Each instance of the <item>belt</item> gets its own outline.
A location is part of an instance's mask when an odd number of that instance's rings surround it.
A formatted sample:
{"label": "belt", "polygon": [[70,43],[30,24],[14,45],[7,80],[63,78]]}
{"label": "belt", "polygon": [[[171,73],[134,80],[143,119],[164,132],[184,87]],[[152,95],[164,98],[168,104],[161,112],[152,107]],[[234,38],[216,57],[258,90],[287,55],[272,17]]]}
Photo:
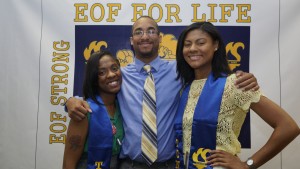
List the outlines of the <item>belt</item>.
{"label": "belt", "polygon": [[148,166],[146,163],[133,160],[132,160],[129,158],[124,158],[126,159],[122,159],[122,163],[123,162],[131,164],[132,167],[143,168],[152,168],[150,169],[159,168],[165,168],[171,166],[175,164],[175,159],[172,159],[174,158],[168,160],[164,162],[155,162],[150,165],[152,166]]}

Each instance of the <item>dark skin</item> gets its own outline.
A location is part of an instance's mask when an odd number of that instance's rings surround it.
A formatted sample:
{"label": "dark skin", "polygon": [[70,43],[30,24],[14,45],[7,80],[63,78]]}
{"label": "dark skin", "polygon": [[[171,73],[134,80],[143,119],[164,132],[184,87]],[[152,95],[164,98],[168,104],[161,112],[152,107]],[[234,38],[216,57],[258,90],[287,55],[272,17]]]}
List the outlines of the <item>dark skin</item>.
{"label": "dark skin", "polygon": [[[130,37],[130,42],[134,49],[136,54],[136,58],[137,58],[145,63],[148,63],[155,59],[158,55],[158,48],[161,41],[161,36],[157,34],[158,35],[149,35],[145,34],[140,37],[134,36]],[[86,102],[73,97],[68,100],[66,104],[68,111],[69,117],[74,120],[79,121],[85,118],[87,113],[91,111],[88,104]],[[259,84],[258,86],[257,80],[253,74],[240,71],[236,71],[236,75],[238,79],[235,83],[237,88],[241,88],[245,91],[251,90],[255,90],[255,91],[259,89]],[[158,31],[158,27],[156,23],[152,18],[146,17],[140,17],[134,24],[132,29],[132,33],[137,30],[148,31],[146,30],[153,29]]]}
{"label": "dark skin", "polygon": [[[115,112],[115,107],[116,93],[120,90],[121,82],[121,72],[119,66],[112,56],[105,55],[99,59],[98,72],[98,88],[99,94],[108,112],[109,116],[113,116]],[[83,152],[86,139],[88,132],[88,120],[89,119],[85,118],[79,121],[72,118],[68,127],[67,136],[64,155],[63,165],[63,169],[75,169],[78,162]],[[85,105],[88,102],[84,101]]]}
{"label": "dark skin", "polygon": [[63,169],[75,169],[78,162],[83,151],[86,137],[87,137],[88,129],[88,119],[86,118],[78,122],[73,120],[70,121],[67,133],[68,133],[67,136],[65,148],[63,164]]}
{"label": "dark skin", "polygon": [[[255,167],[259,167],[264,164],[271,159],[280,152],[293,140],[300,134],[300,130],[298,126],[294,120],[289,116],[289,114],[276,104],[267,98],[262,96],[259,102],[251,104],[250,108],[268,124],[274,129],[274,130],[270,137],[264,146],[260,149],[251,157],[253,159]],[[214,150],[210,152],[211,156],[207,158],[209,164],[213,166],[222,166],[228,169],[249,169],[245,162],[241,161],[238,157],[231,154],[227,152],[220,150]]]}
{"label": "dark skin", "polygon": [[79,135],[72,135],[68,141],[70,143],[71,147],[70,148],[75,151],[79,148],[78,147],[82,146],[81,141],[81,136]]}
{"label": "dark skin", "polygon": [[[67,101],[66,105],[68,109],[68,113],[70,118],[74,120],[79,121],[83,120],[88,112],[91,112],[91,110],[87,102],[80,100],[76,98],[72,97]],[[241,71],[237,71],[235,75],[239,78],[238,79],[235,83],[237,88],[240,88],[244,90],[244,91],[253,90],[255,91],[259,89],[259,86],[255,77],[250,73],[246,73]]]}
{"label": "dark skin", "polygon": [[[276,104],[267,98],[263,96],[261,96],[258,102],[250,104],[250,108],[268,124],[274,129],[273,133],[265,145],[251,157],[254,162],[254,167],[259,167],[275,156],[297,136],[298,136],[300,131],[296,123],[289,115],[289,114]],[[206,78],[212,70],[212,59],[216,50],[217,46],[217,41],[213,41],[212,37],[204,31],[195,29],[188,32],[185,38],[185,45],[183,51],[184,58],[187,62],[193,69],[195,74],[195,79],[201,79]],[[246,163],[241,161],[237,156],[232,155],[232,154],[222,150],[213,150],[209,152],[212,154],[206,159],[208,164],[214,167],[218,166],[223,167],[227,169],[249,169]],[[197,57],[201,54],[202,57]]]}

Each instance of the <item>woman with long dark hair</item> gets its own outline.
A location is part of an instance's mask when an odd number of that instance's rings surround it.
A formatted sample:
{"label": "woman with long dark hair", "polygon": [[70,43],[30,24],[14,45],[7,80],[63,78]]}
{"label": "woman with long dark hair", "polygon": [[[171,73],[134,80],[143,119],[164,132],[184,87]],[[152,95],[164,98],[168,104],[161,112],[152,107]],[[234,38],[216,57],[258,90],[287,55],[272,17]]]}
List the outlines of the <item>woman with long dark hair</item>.
{"label": "woman with long dark hair", "polygon": [[[176,57],[177,63],[178,78],[181,79],[185,86],[182,92],[180,103],[177,113],[175,125],[177,154],[176,155],[176,164],[178,168],[233,169],[253,169],[259,167],[272,158],[286,146],[298,135],[300,131],[298,126],[292,118],[281,108],[262,94],[260,90],[254,91],[252,90],[243,92],[235,87],[234,82],[236,78],[235,74],[231,74],[226,57],[225,46],[219,33],[215,26],[208,22],[191,23],[181,34],[178,40]],[[241,148],[238,138],[244,120],[249,109],[251,109],[274,129],[273,133],[266,144],[245,162],[242,161],[238,158]]]}
{"label": "woman with long dark hair", "polygon": [[63,165],[63,169],[82,169],[99,167],[105,169],[117,169],[119,162],[118,157],[121,147],[121,142],[123,138],[123,122],[116,96],[120,89],[122,80],[119,61],[110,53],[106,51],[102,52],[97,52],[93,53],[87,62],[83,90],[84,99],[89,103],[92,112],[88,114],[86,118],[79,122],[72,119],[69,124],[65,149]]}

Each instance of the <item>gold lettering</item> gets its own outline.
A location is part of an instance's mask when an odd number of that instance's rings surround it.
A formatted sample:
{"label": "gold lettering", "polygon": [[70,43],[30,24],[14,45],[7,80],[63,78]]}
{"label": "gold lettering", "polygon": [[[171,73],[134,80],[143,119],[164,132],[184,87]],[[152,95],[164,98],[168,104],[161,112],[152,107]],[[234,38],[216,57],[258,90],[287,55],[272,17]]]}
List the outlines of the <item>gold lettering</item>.
{"label": "gold lettering", "polygon": [[66,139],[66,135],[64,134],[60,134],[60,136],[58,136],[54,134],[50,134],[49,137],[49,142],[50,144],[55,143],[63,143],[64,144]]}
{"label": "gold lettering", "polygon": [[197,8],[201,6],[200,4],[192,4],[193,10],[193,17],[192,22],[201,22],[206,21],[206,14],[204,13],[202,14],[202,18],[198,19],[197,16],[198,16],[197,9]]}
{"label": "gold lettering", "polygon": [[62,83],[66,85],[68,84],[68,79],[64,79],[64,78],[68,78],[68,74],[63,74],[65,75],[53,75],[51,78],[51,84],[58,83]]}
{"label": "gold lettering", "polygon": [[[121,5],[120,3],[116,4],[115,4],[110,3],[106,5],[109,7],[109,15],[106,21],[109,22],[114,22],[115,20],[113,17],[113,15],[118,16],[118,11],[121,10]],[[115,7],[116,7],[116,9],[112,9]]]}
{"label": "gold lettering", "polygon": [[95,169],[101,169],[101,164],[102,166],[103,162],[97,162],[96,160],[95,165],[97,168]]}
{"label": "gold lettering", "polygon": [[74,22],[86,22],[88,21],[88,17],[86,16],[84,12],[88,9],[88,4],[86,3],[76,3],[75,5],[74,3],[75,9],[75,17]]}
{"label": "gold lettering", "polygon": [[[163,16],[161,15],[163,15],[163,11],[162,7],[158,4],[153,4],[151,5],[150,6],[148,11],[148,15],[152,17],[156,22],[160,22]],[[153,8],[158,8],[159,13],[158,11],[158,13],[159,15],[157,19],[153,18],[152,12],[153,10]]]}
{"label": "gold lettering", "polygon": [[50,120],[51,122],[56,121],[61,121],[66,122],[66,116],[61,117],[63,116],[60,114],[55,113],[57,112],[51,112],[50,115]]}
{"label": "gold lettering", "polygon": [[[52,62],[54,63],[51,68],[53,73],[64,73],[62,74],[53,74],[51,77],[51,94],[50,101],[52,105],[56,105],[61,104],[61,107],[67,101],[66,97],[59,94],[67,94],[67,87],[63,87],[68,84],[68,74],[65,73],[69,70],[69,66],[65,63],[69,63],[69,56],[70,54],[66,52],[70,49],[70,42],[65,41],[61,40],[62,41],[54,41],[53,44],[53,48],[54,50],[52,54],[53,54]],[[55,112],[51,112],[50,115],[50,122],[52,122],[50,126],[49,127],[51,134],[49,134],[49,142],[50,144],[55,143],[62,143],[64,144],[66,140],[66,134],[62,134],[67,131],[67,127],[65,123],[67,121],[67,117],[62,115]]]}
{"label": "gold lettering", "polygon": [[[234,5],[232,4],[221,4],[219,5],[221,8],[221,20],[220,18],[219,22],[228,22],[228,19],[225,18],[226,14],[229,18],[231,16],[231,12],[234,8]],[[226,8],[229,8],[227,11]]]}
{"label": "gold lettering", "polygon": [[147,9],[146,8],[146,4],[143,4],[138,3],[130,5],[133,7],[133,19],[130,20],[133,22],[134,22],[140,17],[138,16],[143,16],[143,10]]}
{"label": "gold lettering", "polygon": [[[251,4],[238,4],[236,5],[238,9],[238,19],[235,21],[238,23],[251,23],[251,16],[248,16],[248,13],[246,12],[251,11]],[[243,16],[247,18],[245,19],[243,19]]]}
{"label": "gold lettering", "polygon": [[[60,61],[67,62],[68,64],[69,61],[69,57],[68,59],[69,53],[61,53],[53,52],[54,59],[53,57],[52,62]],[[59,57],[56,57],[57,56]]]}
{"label": "gold lettering", "polygon": [[[251,17],[247,11],[251,11],[251,4],[223,4],[211,3],[207,4],[207,9],[202,10],[203,6],[199,3],[194,4],[190,4],[193,10],[193,16],[191,20],[193,22],[201,22],[205,21],[212,22],[218,22],[223,23],[228,22],[229,18],[232,19],[232,13],[234,10],[235,5],[237,9],[236,14],[236,23],[247,23],[251,22]],[[105,6],[104,4],[98,3],[94,3],[90,8],[88,3],[74,3],[75,11],[75,15],[74,22],[88,22],[89,18],[94,22],[102,22],[107,15],[106,22],[116,22],[117,19],[122,8],[122,3],[109,3]],[[178,4],[165,4],[166,12],[164,12],[164,8],[161,4],[157,3],[150,4],[149,9],[146,3],[132,3],[131,5],[133,9],[133,14],[131,22],[135,22],[140,16],[147,15],[153,17],[156,22],[160,22],[164,19],[164,23],[172,23],[174,22],[179,23],[183,21],[180,17],[180,8]],[[85,14],[89,11],[89,15]],[[219,5],[219,8],[216,7]],[[105,11],[108,10],[108,13]],[[209,16],[206,15],[209,14]]]}
{"label": "gold lettering", "polygon": [[[69,66],[65,64],[61,63],[57,63],[53,65],[52,66],[51,68],[53,72],[58,73],[65,73],[69,70]],[[60,68],[62,69],[57,69]]]}
{"label": "gold lettering", "polygon": [[58,105],[59,103],[63,106],[67,100],[67,98],[63,96],[57,97],[55,96],[51,96],[50,99],[52,105]]}
{"label": "gold lettering", "polygon": [[[49,128],[51,132],[56,133],[61,133],[65,132],[67,128],[65,124],[63,123],[52,123]],[[64,144],[66,139],[66,135],[64,134],[57,135],[55,134],[50,134],[49,137],[49,142],[50,144],[55,143],[62,143]],[[56,112],[51,112],[50,115],[50,122],[56,121],[65,122],[66,122],[66,116],[62,116],[61,114],[57,114]],[[62,127],[62,129],[60,130],[55,130],[54,127]]]}
{"label": "gold lettering", "polygon": [[210,8],[211,13],[210,11],[211,16],[210,14],[210,19],[206,20],[209,22],[217,22],[217,19],[215,19],[215,14],[214,16],[215,11],[215,7],[217,7],[217,4],[208,4],[208,8],[209,6]]}
{"label": "gold lettering", "polygon": [[59,95],[58,92],[63,92],[65,95],[67,92],[67,88],[66,87],[62,89],[60,89],[58,85],[53,85],[55,86],[51,86],[51,95]]}
{"label": "gold lettering", "polygon": [[[167,23],[172,23],[173,19],[172,21],[171,16],[173,16],[175,18],[177,23],[179,22],[183,22],[182,21],[179,17],[178,15],[180,11],[180,9],[178,5],[176,4],[167,4],[165,5],[167,8],[167,19],[164,21]],[[173,12],[172,13],[172,8],[176,10]]]}
{"label": "gold lettering", "polygon": [[[51,127],[49,127],[51,132],[56,133],[61,133],[65,132],[67,128],[65,124],[61,123],[54,123],[49,126]],[[62,127],[62,129],[60,130],[57,128]],[[55,129],[56,128],[58,129]]]}
{"label": "gold lettering", "polygon": [[[68,42],[66,42],[62,40],[60,42],[58,41],[54,41],[53,44],[53,49],[59,51],[65,51],[69,50],[70,46],[70,43]],[[58,46],[59,44],[60,46],[61,47]]]}
{"label": "gold lettering", "polygon": [[[102,4],[98,3],[96,3],[91,6],[90,15],[91,19],[95,22],[101,22],[103,19],[105,14],[105,10]],[[99,7],[100,9],[100,14],[99,18],[95,18],[94,14],[96,13],[94,11],[96,7]]]}

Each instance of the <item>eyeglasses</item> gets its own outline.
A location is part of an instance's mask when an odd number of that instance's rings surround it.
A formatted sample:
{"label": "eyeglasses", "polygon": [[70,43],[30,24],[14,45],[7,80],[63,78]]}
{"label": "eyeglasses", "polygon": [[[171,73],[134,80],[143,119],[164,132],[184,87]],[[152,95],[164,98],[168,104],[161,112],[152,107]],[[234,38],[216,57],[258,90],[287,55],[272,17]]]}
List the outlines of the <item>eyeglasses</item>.
{"label": "eyeglasses", "polygon": [[143,33],[146,33],[146,35],[151,36],[157,35],[158,31],[154,30],[155,29],[151,29],[146,31],[140,30],[135,30],[137,31],[133,32],[133,36],[140,37],[141,37],[145,34]]}

